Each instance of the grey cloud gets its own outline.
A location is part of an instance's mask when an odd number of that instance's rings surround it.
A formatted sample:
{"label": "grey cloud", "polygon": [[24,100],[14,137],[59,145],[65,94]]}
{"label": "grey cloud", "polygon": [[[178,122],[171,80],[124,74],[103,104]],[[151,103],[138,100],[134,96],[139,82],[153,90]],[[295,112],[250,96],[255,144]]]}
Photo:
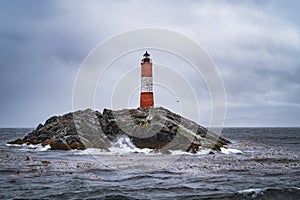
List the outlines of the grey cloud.
{"label": "grey cloud", "polygon": [[[96,45],[111,36],[131,29],[143,27],[158,27],[171,29],[182,33],[203,45],[219,67],[226,87],[228,106],[226,125],[277,125],[300,125],[295,118],[299,119],[300,85],[299,71],[300,67],[299,53],[300,49],[299,6],[299,1],[194,1],[189,1],[48,1],[0,1],[0,64],[1,68],[0,79],[0,90],[2,95],[0,99],[0,126],[33,126],[53,114],[60,114],[70,111],[73,85],[76,73],[81,63],[90,50]],[[199,88],[199,80],[187,71],[185,75],[196,89],[198,97],[207,100],[208,95],[202,83]],[[176,65],[171,62],[165,64]]]}

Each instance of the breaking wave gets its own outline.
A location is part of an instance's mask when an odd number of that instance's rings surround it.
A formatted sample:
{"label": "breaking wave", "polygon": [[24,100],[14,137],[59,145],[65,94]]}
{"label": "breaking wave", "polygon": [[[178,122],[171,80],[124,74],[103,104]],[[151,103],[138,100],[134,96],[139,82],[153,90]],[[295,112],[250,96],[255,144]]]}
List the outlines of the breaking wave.
{"label": "breaking wave", "polygon": [[300,188],[296,187],[286,188],[270,188],[266,187],[268,188],[254,188],[243,190],[238,191],[236,195],[236,197],[240,197],[244,199],[287,199],[285,200],[292,199],[298,199],[300,195]]}
{"label": "breaking wave", "polygon": [[21,145],[15,144],[10,144],[6,143],[6,146],[13,147],[20,147],[25,150],[43,151],[46,151],[51,149],[51,146],[49,145],[42,146],[42,144],[35,144],[37,145],[31,144],[25,144],[25,143]]}
{"label": "breaking wave", "polygon": [[[152,149],[146,148],[142,148],[142,149],[137,147],[133,144],[128,136],[124,135],[117,137],[112,143],[112,145],[108,150],[99,149],[95,148],[91,148],[78,152],[80,154],[123,154],[134,153],[147,154],[145,155],[152,154],[150,155],[156,154],[160,154],[160,153]],[[193,156],[198,155],[205,155],[209,153],[210,153],[211,149],[202,148],[204,149],[199,149],[199,151],[195,154],[181,150],[169,150],[171,156],[172,155],[176,155],[174,156],[181,155],[189,155]],[[221,148],[221,152],[225,154],[243,154],[243,152],[239,150],[235,149],[225,148]]]}
{"label": "breaking wave", "polygon": [[220,148],[222,153],[225,154],[244,154],[241,150],[230,148],[226,148],[222,147]]}
{"label": "breaking wave", "polygon": [[[78,154],[125,154],[132,153],[149,154],[153,155],[154,154],[160,154],[159,152],[155,151],[152,149],[146,148],[142,148],[142,149],[135,146],[127,135],[122,135],[118,137],[112,142],[112,146],[107,149],[109,150],[94,148],[89,148],[85,150],[72,150]],[[25,144],[25,143],[21,145],[15,144],[10,144],[6,143],[6,146],[13,147],[19,147],[23,149],[24,150],[45,151],[50,150],[52,146],[48,145],[42,146],[42,144],[35,144],[37,145],[29,144]],[[209,153],[210,153],[211,149],[202,148],[204,149],[199,149],[199,151],[195,154],[181,150],[169,150],[171,156],[172,155],[205,155]],[[237,149],[230,148],[226,148],[222,147],[221,149],[221,153],[226,154],[244,154],[243,152]]]}

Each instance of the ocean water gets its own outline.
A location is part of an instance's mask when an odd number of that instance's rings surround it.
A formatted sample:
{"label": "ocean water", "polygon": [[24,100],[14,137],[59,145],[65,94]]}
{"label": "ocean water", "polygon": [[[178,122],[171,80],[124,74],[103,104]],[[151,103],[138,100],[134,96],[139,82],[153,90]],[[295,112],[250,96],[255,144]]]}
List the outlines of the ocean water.
{"label": "ocean water", "polygon": [[227,149],[222,149],[222,153],[212,154],[202,151],[196,155],[175,151],[168,155],[154,153],[147,149],[139,149],[133,146],[126,137],[120,138],[108,153],[98,149],[89,149],[82,151],[52,151],[45,147],[37,145],[9,146],[5,143],[14,139],[23,137],[32,129],[0,129],[0,199],[240,199],[300,199],[300,128],[224,128],[222,136],[232,141]]}

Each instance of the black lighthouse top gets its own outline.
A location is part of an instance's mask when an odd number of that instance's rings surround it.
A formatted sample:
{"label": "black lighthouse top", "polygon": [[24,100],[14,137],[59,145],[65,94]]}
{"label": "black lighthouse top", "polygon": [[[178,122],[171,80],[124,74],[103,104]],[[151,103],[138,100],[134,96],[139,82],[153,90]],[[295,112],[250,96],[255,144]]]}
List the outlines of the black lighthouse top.
{"label": "black lighthouse top", "polygon": [[150,55],[147,51],[146,52],[143,56],[142,62],[151,62]]}

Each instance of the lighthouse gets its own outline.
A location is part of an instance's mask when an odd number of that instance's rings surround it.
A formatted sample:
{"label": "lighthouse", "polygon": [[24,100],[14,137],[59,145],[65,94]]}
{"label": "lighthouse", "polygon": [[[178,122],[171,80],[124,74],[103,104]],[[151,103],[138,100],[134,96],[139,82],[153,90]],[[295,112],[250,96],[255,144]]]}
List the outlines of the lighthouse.
{"label": "lighthouse", "polygon": [[152,60],[150,59],[150,55],[146,50],[146,52],[143,56],[143,58],[141,62],[141,86],[140,103],[140,107],[143,108],[150,107],[154,107],[153,85],[152,68]]}

